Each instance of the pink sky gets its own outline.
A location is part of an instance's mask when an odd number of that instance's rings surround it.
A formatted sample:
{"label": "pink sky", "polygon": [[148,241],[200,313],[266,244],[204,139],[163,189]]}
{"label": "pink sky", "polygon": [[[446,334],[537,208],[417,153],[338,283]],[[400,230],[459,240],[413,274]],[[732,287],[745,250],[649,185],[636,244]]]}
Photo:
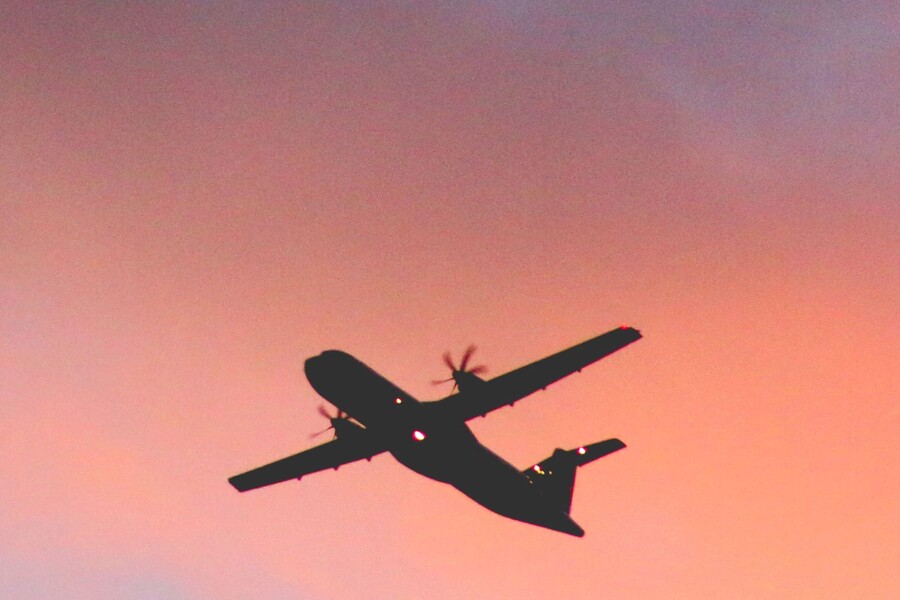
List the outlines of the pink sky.
{"label": "pink sky", "polygon": [[[239,2],[35,7],[10,1],[0,14],[0,239],[0,597],[18,599],[657,598],[894,598],[900,596],[900,315],[900,13],[893,2],[823,3],[788,9],[775,2],[708,2],[684,3],[479,3],[456,8],[337,4],[307,9]],[[645,339],[536,396],[472,424],[479,439],[522,468],[560,448],[619,436],[630,447],[580,471],[571,514],[587,533],[582,540],[503,519],[448,487],[410,472],[387,456],[243,495],[228,486],[227,476],[312,445],[307,435],[324,427],[302,360],[330,347],[347,350],[422,400],[443,395],[430,381],[445,375],[440,354],[479,344],[477,358],[496,375],[623,323],[640,328]]]}

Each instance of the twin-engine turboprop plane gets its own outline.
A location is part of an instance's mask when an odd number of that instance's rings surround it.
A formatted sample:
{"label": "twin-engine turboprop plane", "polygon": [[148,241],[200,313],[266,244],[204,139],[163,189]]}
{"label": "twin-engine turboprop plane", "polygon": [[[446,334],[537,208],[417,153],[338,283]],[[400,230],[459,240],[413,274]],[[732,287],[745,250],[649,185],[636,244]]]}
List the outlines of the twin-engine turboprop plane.
{"label": "twin-engine turboprop plane", "polygon": [[551,456],[521,472],[480,443],[465,422],[517,401],[642,338],[636,329],[623,326],[488,381],[479,377],[484,367],[467,369],[474,347],[468,349],[457,367],[447,354],[443,359],[451,371],[452,395],[438,401],[420,402],[349,354],[332,349],[305,361],[305,373],[314,390],[339,410],[335,417],[320,409],[330,419],[334,440],[230,478],[229,482],[241,492],[305,475],[388,452],[406,467],[430,478],[450,484],[486,508],[506,517],[581,537],[585,532],[569,515],[577,468],[626,446],[619,439],[611,439],[569,450],[556,449]]}

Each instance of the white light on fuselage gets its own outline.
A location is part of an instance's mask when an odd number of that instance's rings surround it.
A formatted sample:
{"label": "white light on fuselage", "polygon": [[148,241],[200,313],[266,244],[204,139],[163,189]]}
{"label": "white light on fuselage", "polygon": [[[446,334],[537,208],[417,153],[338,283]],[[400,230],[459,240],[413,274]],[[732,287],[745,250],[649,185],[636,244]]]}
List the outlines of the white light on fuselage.
{"label": "white light on fuselage", "polygon": [[426,436],[422,431],[416,430],[412,433],[412,437],[417,441],[423,441],[426,437]]}
{"label": "white light on fuselage", "polygon": [[394,400],[394,403],[399,405],[400,404],[402,403],[402,399],[398,397],[397,396]]}

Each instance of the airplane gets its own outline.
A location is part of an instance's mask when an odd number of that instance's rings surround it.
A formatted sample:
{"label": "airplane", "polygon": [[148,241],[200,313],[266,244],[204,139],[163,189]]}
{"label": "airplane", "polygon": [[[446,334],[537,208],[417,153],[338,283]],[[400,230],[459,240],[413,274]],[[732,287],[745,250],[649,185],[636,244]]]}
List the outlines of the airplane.
{"label": "airplane", "polygon": [[338,409],[333,417],[321,406],[318,411],[329,419],[335,438],[323,444],[232,477],[227,481],[242,492],[314,473],[389,452],[398,462],[426,477],[449,484],[489,510],[512,519],[580,537],[585,531],[571,519],[570,512],[577,468],[625,447],[622,441],[615,438],[567,450],[558,448],[547,458],[521,471],[478,442],[466,422],[516,402],[642,338],[639,330],[623,326],[489,380],[478,377],[485,370],[483,366],[468,368],[475,346],[468,347],[457,366],[447,352],[443,360],[451,372],[450,378],[437,383],[454,382],[450,396],[434,401],[419,401],[349,354],[338,350],[328,350],[305,361],[305,375],[316,392]]}

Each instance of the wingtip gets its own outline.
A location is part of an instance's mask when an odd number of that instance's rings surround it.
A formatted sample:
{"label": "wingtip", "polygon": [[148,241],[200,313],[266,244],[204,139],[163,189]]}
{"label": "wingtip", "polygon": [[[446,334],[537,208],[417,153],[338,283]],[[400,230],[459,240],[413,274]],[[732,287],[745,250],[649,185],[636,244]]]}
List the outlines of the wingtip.
{"label": "wingtip", "polygon": [[625,324],[619,325],[619,329],[623,331],[630,332],[637,335],[638,338],[642,337],[642,332],[635,327]]}
{"label": "wingtip", "polygon": [[569,521],[569,527],[562,531],[575,537],[581,538],[584,537],[585,533],[584,529],[576,523],[570,518]]}
{"label": "wingtip", "polygon": [[234,487],[238,492],[244,492],[251,488],[240,485],[240,476],[233,476],[228,479],[228,483]]}

